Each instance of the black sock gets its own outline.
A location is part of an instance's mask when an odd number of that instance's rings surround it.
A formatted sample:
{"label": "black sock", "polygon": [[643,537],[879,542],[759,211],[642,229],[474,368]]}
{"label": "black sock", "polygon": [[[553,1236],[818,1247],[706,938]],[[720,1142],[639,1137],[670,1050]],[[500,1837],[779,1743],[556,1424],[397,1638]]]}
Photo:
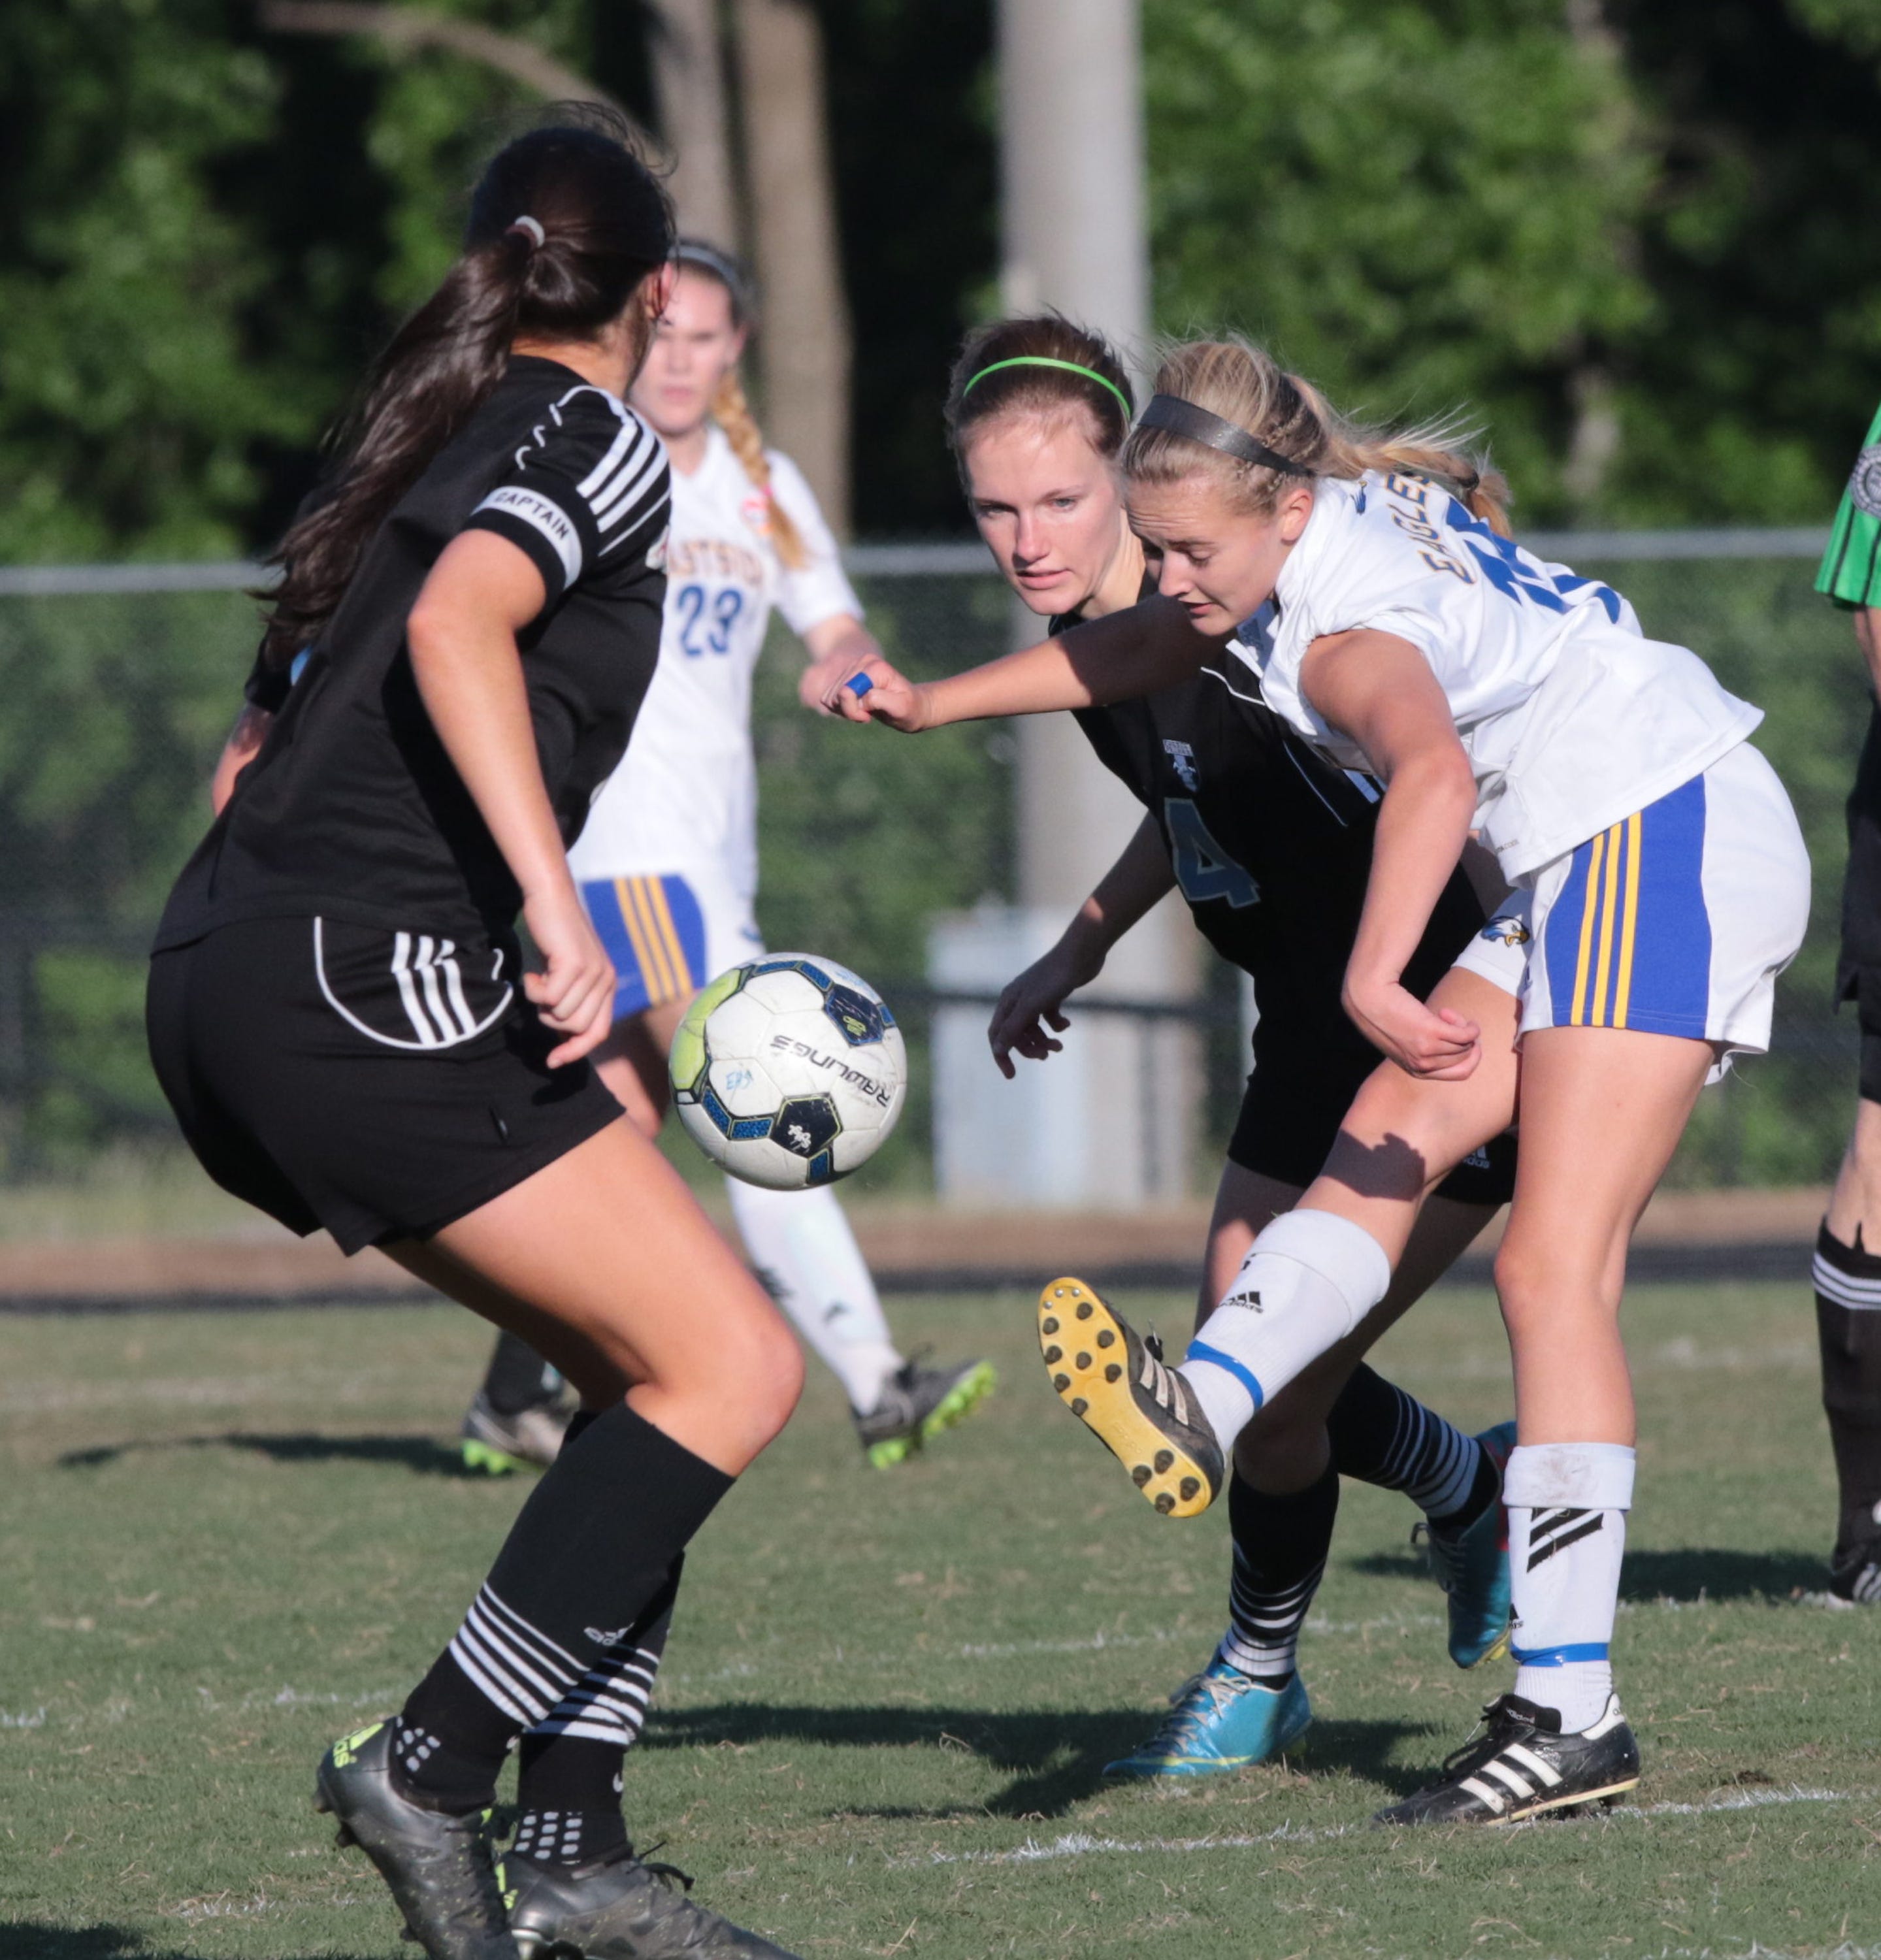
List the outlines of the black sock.
{"label": "black sock", "polygon": [[1839,1484],[1839,1514],[1832,1568],[1854,1580],[1863,1567],[1880,1558],[1881,1532],[1881,1256],[1864,1250],[1858,1227],[1855,1246],[1845,1246],[1831,1235],[1825,1222],[1819,1232],[1813,1272],[1822,1370],[1822,1393]]}
{"label": "black sock", "polygon": [[530,1494],[460,1631],[406,1704],[400,1723],[415,1739],[395,1765],[409,1794],[442,1809],[469,1809],[488,1803],[510,1741],[543,1720],[590,1669],[608,1669],[641,1615],[667,1582],[676,1558],[734,1481],[622,1404],[597,1415],[574,1449],[564,1451]]}
{"label": "black sock", "polygon": [[640,1733],[668,1633],[683,1563],[683,1554],[609,1665],[588,1672],[543,1721],[524,1735],[519,1745],[518,1821],[511,1854],[539,1863],[579,1864],[628,1847],[621,1803],[624,1756]]}
{"label": "black sock", "polygon": [[561,1377],[520,1337],[506,1331],[500,1333],[482,1384],[482,1393],[497,1414],[512,1415],[555,1399],[559,1391]]}
{"label": "black sock", "polygon": [[1282,1687],[1294,1677],[1297,1637],[1323,1574],[1338,1503],[1339,1472],[1330,1465],[1319,1481],[1299,1493],[1277,1496],[1259,1493],[1236,1472],[1230,1483],[1229,1514],[1234,1556],[1229,1630],[1221,1644],[1219,1657],[1272,1690]]}
{"label": "black sock", "polygon": [[1456,1531],[1472,1524],[1500,1492],[1500,1475],[1478,1443],[1361,1362],[1354,1371],[1327,1419],[1335,1464],[1342,1475],[1407,1494],[1435,1524]]}

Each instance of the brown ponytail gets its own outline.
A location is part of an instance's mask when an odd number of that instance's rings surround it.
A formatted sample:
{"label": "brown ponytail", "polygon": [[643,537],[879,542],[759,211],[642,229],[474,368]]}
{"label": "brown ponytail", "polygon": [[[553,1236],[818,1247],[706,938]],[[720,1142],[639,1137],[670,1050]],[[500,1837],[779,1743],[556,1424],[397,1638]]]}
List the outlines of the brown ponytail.
{"label": "brown ponytail", "polygon": [[[1451,419],[1396,431],[1356,423],[1340,415],[1310,383],[1281,369],[1262,348],[1237,339],[1180,344],[1168,352],[1157,374],[1156,390],[1193,403],[1235,425],[1312,476],[1354,479],[1369,469],[1418,476],[1448,487],[1472,514],[1502,536],[1510,536],[1507,484],[1476,443],[1477,431]],[[1220,479],[1239,508],[1258,515],[1272,509],[1289,476],[1272,468],[1245,461],[1166,429],[1139,426],[1131,434],[1122,454],[1125,473],[1133,482],[1169,483],[1205,472]]]}
{"label": "brown ponytail", "polygon": [[591,339],[622,313],[643,281],[667,259],[673,243],[670,208],[664,189],[637,153],[625,119],[586,104],[562,106],[552,123],[514,140],[489,164],[473,192],[463,251],[434,294],[403,325],[375,364],[361,405],[336,435],[330,492],[290,529],[275,555],[285,575],[273,594],[263,648],[270,663],[283,667],[324,628],[339,606],[367,543],[403,494],[498,384],[519,334],[571,342]]}

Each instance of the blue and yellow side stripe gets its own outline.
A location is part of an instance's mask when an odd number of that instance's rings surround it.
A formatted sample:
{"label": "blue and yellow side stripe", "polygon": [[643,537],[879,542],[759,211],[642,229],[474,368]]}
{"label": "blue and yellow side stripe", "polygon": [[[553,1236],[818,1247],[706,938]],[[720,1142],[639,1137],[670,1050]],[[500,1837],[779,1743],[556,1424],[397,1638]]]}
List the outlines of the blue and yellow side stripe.
{"label": "blue and yellow side stripe", "polygon": [[1583,908],[1568,1026],[1627,1026],[1637,942],[1643,814],[1636,813],[1591,840],[1587,884],[1596,902]]}
{"label": "blue and yellow side stripe", "polygon": [[616,1018],[676,999],[689,999],[705,982],[704,921],[697,900],[683,878],[646,875],[586,881],[581,888],[584,905],[617,970]]}
{"label": "blue and yellow side stripe", "polygon": [[1711,933],[1702,885],[1705,814],[1704,783],[1699,777],[1645,809],[1616,822],[1578,848],[1544,925],[1552,1025],[1638,1029],[1703,1039],[1708,1013]]}

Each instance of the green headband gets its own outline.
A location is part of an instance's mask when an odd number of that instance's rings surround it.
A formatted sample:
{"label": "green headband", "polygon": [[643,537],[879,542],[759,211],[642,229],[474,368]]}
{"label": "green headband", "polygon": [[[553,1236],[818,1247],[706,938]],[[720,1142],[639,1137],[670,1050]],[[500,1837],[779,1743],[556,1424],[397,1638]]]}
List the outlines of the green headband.
{"label": "green headband", "polygon": [[1122,407],[1127,425],[1134,414],[1132,406],[1123,391],[1106,377],[1087,367],[1069,361],[1041,355],[1022,355],[994,363],[974,375],[962,389],[963,400],[982,380],[1002,370],[1024,366],[1049,368],[1074,373],[1097,383],[1115,396]]}

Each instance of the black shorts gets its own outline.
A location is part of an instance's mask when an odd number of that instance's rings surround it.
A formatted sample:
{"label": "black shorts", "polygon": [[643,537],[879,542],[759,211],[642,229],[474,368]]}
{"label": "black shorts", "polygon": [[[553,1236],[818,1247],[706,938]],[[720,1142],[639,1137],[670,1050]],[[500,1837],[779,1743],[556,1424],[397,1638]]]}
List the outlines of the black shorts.
{"label": "black shorts", "polygon": [[[1275,1066],[1270,1061],[1252,1072],[1227,1152],[1230,1162],[1256,1174],[1303,1189],[1319,1176],[1364,1077],[1335,1067],[1313,1073]],[[1494,1139],[1459,1165],[1438,1185],[1437,1195],[1462,1203],[1500,1207],[1510,1201],[1515,1185],[1516,1138],[1506,1134]]]}
{"label": "black shorts", "polygon": [[1865,1099],[1881,1102],[1881,711],[1872,714],[1846,812],[1849,851],[1843,890],[1841,943],[1836,981],[1835,1003],[1853,1000],[1857,1004],[1861,1037],[1860,1093]]}
{"label": "black shorts", "polygon": [[280,918],[226,925],[196,942],[153,956],[147,998],[147,1029],[154,1070],[193,1150],[215,1181],[303,1236],[323,1226],[346,1253],[384,1241],[428,1236],[517,1184],[620,1118],[620,1107],[585,1061],[551,1070],[545,1058],[555,1042],[523,998],[514,940],[399,934],[329,920]]}

